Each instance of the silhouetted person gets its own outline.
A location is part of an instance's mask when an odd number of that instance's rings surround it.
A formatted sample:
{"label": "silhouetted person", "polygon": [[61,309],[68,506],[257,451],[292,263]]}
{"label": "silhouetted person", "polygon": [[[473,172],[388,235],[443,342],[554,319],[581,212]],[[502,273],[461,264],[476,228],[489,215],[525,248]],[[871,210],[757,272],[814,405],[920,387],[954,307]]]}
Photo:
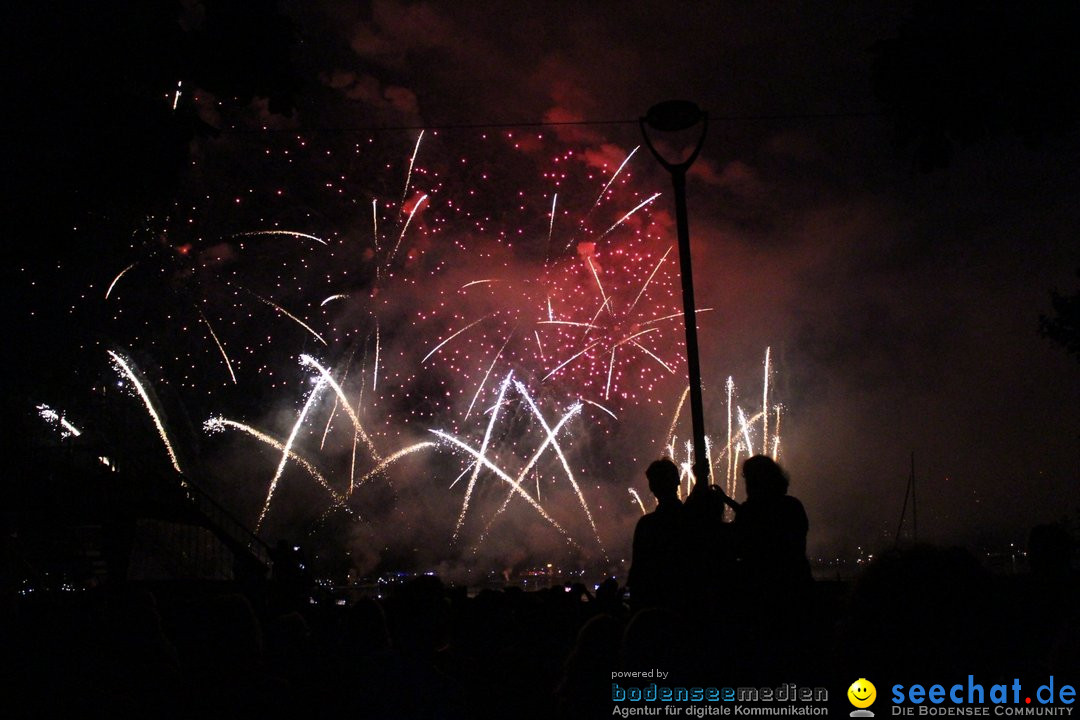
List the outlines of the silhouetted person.
{"label": "silhouetted person", "polygon": [[781,467],[768,456],[759,455],[747,459],[742,468],[747,498],[743,503],[730,503],[736,510],[734,525],[740,562],[739,595],[743,616],[748,625],[748,647],[755,648],[756,656],[747,660],[764,674],[781,670],[788,671],[799,664],[797,654],[805,647],[801,640],[812,610],[812,579],[806,554],[807,516],[801,502],[787,494],[788,477]]}
{"label": "silhouetted person", "polygon": [[624,588],[620,588],[617,581],[613,578],[609,577],[602,582],[597,588],[594,601],[596,612],[605,613],[617,618],[623,617],[626,611],[623,601]]}
{"label": "silhouetted person", "polygon": [[646,471],[649,488],[658,501],[657,509],[639,519],[634,532],[632,562],[628,579],[631,606],[635,610],[650,607],[674,608],[684,600],[683,586],[686,570],[683,559],[686,549],[685,540],[687,536],[684,507],[678,497],[679,469],[669,458],[654,461]]}
{"label": "silhouetted person", "polygon": [[737,506],[735,520],[739,543],[739,551],[746,578],[750,583],[776,590],[809,582],[811,578],[809,564],[806,556],[807,516],[801,501],[787,494],[789,482],[787,475],[777,463],[767,456],[758,455],[748,459],[743,466],[747,500]]}
{"label": "silhouetted person", "polygon": [[565,662],[561,679],[555,691],[557,703],[557,717],[569,719],[603,717],[611,712],[610,681],[612,670],[618,667],[623,626],[622,622],[606,614],[600,614],[589,619],[579,630],[576,641]]}
{"label": "silhouetted person", "polygon": [[693,632],[689,632],[684,616],[663,608],[647,608],[633,615],[623,634],[622,657],[621,667],[627,669],[656,667],[670,673],[668,679],[673,685],[683,681],[691,670],[689,666],[694,656],[691,650]]}
{"label": "silhouetted person", "polygon": [[725,506],[739,507],[723,491],[720,486],[696,483],[685,503],[686,546],[683,553],[685,566],[688,570],[686,577],[686,592],[694,605],[686,609],[693,611],[697,622],[705,615],[715,621],[721,619],[715,612],[718,607],[730,604],[737,549],[733,525],[724,521]]}

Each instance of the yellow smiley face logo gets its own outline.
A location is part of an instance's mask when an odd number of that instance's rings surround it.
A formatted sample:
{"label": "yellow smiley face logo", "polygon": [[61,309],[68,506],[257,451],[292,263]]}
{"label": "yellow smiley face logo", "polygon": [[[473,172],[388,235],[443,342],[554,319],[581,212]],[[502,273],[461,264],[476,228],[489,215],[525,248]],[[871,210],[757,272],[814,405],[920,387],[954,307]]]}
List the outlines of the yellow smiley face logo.
{"label": "yellow smiley face logo", "polygon": [[860,678],[849,687],[847,694],[849,700],[854,707],[862,709],[868,707],[873,704],[876,698],[876,689],[874,685],[864,678]]}

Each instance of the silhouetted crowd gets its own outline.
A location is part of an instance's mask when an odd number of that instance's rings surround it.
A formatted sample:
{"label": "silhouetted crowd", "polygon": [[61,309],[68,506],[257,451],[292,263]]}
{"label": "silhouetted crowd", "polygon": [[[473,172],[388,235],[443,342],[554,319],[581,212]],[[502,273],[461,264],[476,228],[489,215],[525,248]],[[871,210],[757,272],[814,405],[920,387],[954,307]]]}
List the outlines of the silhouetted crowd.
{"label": "silhouetted crowd", "polygon": [[666,460],[652,465],[646,475],[659,503],[636,527],[629,589],[608,578],[591,591],[581,583],[528,592],[515,588],[467,593],[426,575],[404,583],[381,599],[366,598],[347,604],[313,602],[290,583],[253,592],[209,586],[130,587],[26,597],[4,605],[1,717],[133,716],[173,718],[246,717],[431,718],[610,718],[612,672],[663,669],[673,684],[774,686],[783,683],[828,687],[839,696],[854,677],[918,678],[943,683],[976,675],[985,685],[1018,677],[1080,678],[1080,584],[1071,566],[1075,542],[1061,526],[1040,526],[1030,534],[1030,573],[1014,577],[992,576],[965,550],[918,545],[883,553],[852,583],[812,581],[804,550],[808,521],[782,470],[768,458],[751,458],[744,469],[748,497],[742,504],[706,488],[679,502],[677,469]]}

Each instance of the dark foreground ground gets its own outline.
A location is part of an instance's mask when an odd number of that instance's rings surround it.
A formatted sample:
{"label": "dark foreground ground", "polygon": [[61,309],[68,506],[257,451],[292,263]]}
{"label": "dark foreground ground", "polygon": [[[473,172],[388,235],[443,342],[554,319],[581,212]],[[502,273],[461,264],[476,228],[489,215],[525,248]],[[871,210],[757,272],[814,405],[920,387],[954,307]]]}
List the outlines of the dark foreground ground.
{"label": "dark foreground ground", "polygon": [[[828,689],[832,716],[847,716],[846,689],[857,678],[875,678],[880,698],[888,698],[893,683],[948,683],[974,677],[985,686],[1020,678],[1030,688],[1054,676],[1058,685],[1080,681],[1080,587],[1073,572],[1064,567],[1008,578],[991,576],[963,551],[921,546],[882,556],[852,583],[817,582],[807,596],[743,602],[737,597],[694,598],[684,613],[650,609],[633,615],[613,580],[592,594],[580,586],[537,591],[485,590],[472,597],[429,576],[415,579],[382,598],[347,603],[313,600],[306,589],[290,585],[175,584],[8,597],[3,618],[2,717],[180,717],[495,718],[612,717],[612,672],[663,669],[671,685],[776,687],[788,683]],[[879,717],[890,713],[879,699]]]}

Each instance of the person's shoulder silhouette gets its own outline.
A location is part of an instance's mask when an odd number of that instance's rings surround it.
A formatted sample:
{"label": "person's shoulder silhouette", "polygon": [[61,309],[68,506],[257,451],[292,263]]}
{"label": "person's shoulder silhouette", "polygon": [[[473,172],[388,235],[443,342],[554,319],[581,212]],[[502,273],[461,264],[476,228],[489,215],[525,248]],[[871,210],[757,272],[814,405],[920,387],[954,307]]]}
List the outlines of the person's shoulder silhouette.
{"label": "person's shoulder silhouette", "polygon": [[681,589],[684,579],[683,555],[685,547],[684,507],[678,496],[680,478],[678,467],[669,459],[665,458],[651,463],[646,472],[650,490],[657,499],[656,509],[640,518],[634,532],[632,562],[628,580],[631,604],[635,610],[647,607],[673,607],[682,594]]}

